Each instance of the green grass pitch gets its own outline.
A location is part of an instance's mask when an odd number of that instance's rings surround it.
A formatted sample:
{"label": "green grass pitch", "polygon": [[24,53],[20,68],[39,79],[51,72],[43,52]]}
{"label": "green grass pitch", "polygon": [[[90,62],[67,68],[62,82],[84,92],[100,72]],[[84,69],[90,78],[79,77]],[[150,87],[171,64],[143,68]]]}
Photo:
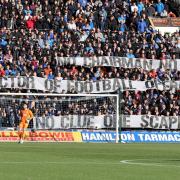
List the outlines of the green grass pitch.
{"label": "green grass pitch", "polygon": [[26,143],[22,144],[12,143],[0,143],[0,180],[180,180],[180,144],[119,144],[71,143]]}

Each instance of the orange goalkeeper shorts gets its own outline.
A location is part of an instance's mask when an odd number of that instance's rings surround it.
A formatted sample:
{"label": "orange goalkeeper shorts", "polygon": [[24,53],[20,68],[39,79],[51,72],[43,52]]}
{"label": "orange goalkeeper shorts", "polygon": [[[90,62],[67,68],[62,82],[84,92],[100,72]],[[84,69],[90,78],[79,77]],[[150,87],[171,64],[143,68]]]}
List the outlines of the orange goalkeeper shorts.
{"label": "orange goalkeeper shorts", "polygon": [[24,129],[28,127],[28,123],[23,123],[22,121],[19,125],[19,128],[23,129],[22,128]]}

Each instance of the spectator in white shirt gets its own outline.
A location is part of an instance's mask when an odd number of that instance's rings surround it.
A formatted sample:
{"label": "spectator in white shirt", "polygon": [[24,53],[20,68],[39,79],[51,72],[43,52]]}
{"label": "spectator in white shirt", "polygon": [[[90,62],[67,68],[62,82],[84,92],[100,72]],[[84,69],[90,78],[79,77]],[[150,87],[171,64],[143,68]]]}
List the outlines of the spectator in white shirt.
{"label": "spectator in white shirt", "polygon": [[76,24],[73,17],[72,18],[67,24],[68,29],[71,30],[76,30]]}
{"label": "spectator in white shirt", "polygon": [[132,12],[137,12],[138,10],[138,8],[135,2],[134,1],[131,7],[131,12],[134,13]]}

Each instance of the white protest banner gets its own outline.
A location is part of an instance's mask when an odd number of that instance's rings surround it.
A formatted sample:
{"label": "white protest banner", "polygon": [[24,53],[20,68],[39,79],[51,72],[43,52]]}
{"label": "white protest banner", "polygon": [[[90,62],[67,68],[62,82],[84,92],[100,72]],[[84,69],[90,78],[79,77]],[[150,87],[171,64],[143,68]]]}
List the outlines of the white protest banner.
{"label": "white protest banner", "polygon": [[[116,126],[116,116],[114,115],[101,115],[97,116],[89,115],[65,115],[63,116],[55,116],[35,117],[34,120],[34,128],[39,129],[62,129],[81,128],[85,128],[102,129],[115,128]],[[143,115],[122,115],[122,128],[129,128],[150,129],[180,129],[180,116],[165,116]]]}
{"label": "white protest banner", "polygon": [[19,77],[1,77],[0,80],[0,89],[5,88],[5,89],[9,88],[26,89],[31,89],[38,90],[46,92],[51,92],[62,93],[62,91],[69,92],[73,89],[78,93],[105,93],[114,92],[118,90],[119,89],[123,91],[126,90],[136,90],[145,91],[148,89],[169,90],[179,90],[180,88],[180,81],[171,81],[161,82],[157,80],[145,81],[134,81],[115,78],[113,79],[108,79],[96,81],[95,82],[91,81],[86,81],[64,80],[50,80],[45,78],[35,77],[29,77],[21,76]]}
{"label": "white protest banner", "polygon": [[122,127],[125,128],[132,128],[153,129],[180,129],[180,116],[164,116],[146,115],[123,115],[122,118]]}
{"label": "white protest banner", "polygon": [[62,116],[54,116],[36,117],[34,119],[34,128],[39,129],[61,129],[80,128],[91,128],[95,129],[110,128],[115,127],[115,122],[116,118],[115,115],[102,115],[98,116],[84,115],[66,115]]}
{"label": "white protest banner", "polygon": [[[50,92],[62,92],[63,88],[61,87],[64,87],[67,91],[67,81],[60,81],[62,82],[55,80],[51,81],[46,78],[34,77],[21,76],[17,77],[1,77],[0,80],[0,89],[4,88],[5,89],[10,88],[25,89],[36,90]],[[58,83],[60,84],[55,84]]]}
{"label": "white protest banner", "polygon": [[110,66],[114,67],[133,68],[141,68],[149,71],[153,69],[163,68],[161,69],[165,70],[169,69],[172,70],[177,69],[175,70],[180,70],[180,59],[174,59],[176,60],[170,59],[162,60],[152,59],[133,58],[119,57],[109,56],[111,57],[106,56],[102,56],[100,57],[56,57],[56,61],[57,65],[63,66],[64,65],[86,66],[90,67],[99,66]]}

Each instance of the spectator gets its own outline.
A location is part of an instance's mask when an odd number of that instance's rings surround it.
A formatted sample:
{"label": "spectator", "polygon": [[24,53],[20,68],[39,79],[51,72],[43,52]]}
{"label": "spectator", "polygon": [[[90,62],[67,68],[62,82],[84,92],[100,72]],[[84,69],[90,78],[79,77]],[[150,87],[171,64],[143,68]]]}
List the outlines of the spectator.
{"label": "spectator", "polygon": [[127,57],[130,58],[135,58],[135,57],[132,50],[129,50],[128,54],[127,52]]}
{"label": "spectator", "polygon": [[85,8],[87,4],[87,0],[78,0],[78,1],[83,8]]}
{"label": "spectator", "polygon": [[173,12],[169,12],[168,17],[172,17],[175,18],[176,16]]}
{"label": "spectator", "polygon": [[152,4],[148,3],[146,11],[148,16],[151,17],[153,17],[154,16],[156,12],[154,6]]}
{"label": "spectator", "polygon": [[160,16],[161,14],[164,10],[164,4],[160,1],[162,0],[157,0],[156,7],[155,5],[157,15]]}
{"label": "spectator", "polygon": [[49,72],[52,72],[52,70],[49,64],[44,70],[46,76],[47,76],[51,73]]}
{"label": "spectator", "polygon": [[[138,7],[134,1],[131,6],[131,12],[133,13],[138,11]],[[142,7],[142,6],[141,5],[141,7]]]}
{"label": "spectator", "polygon": [[0,69],[0,77],[6,76],[5,75],[5,73],[4,68],[1,64]]}
{"label": "spectator", "polygon": [[31,17],[30,16],[26,22],[26,25],[28,29],[34,29],[35,25],[34,19]]}
{"label": "spectator", "polygon": [[145,20],[143,18],[139,20],[137,26],[137,28],[138,32],[143,33],[145,32],[147,28],[147,24]]}
{"label": "spectator", "polygon": [[160,16],[163,17],[167,17],[168,15],[167,11],[164,9],[163,12],[161,12]]}
{"label": "spectator", "polygon": [[141,15],[142,10],[143,12],[144,6],[144,5],[142,1],[140,0],[137,5],[138,9],[138,14]]}
{"label": "spectator", "polygon": [[55,79],[54,78],[54,76],[51,70],[48,75],[48,79],[51,80]]}

